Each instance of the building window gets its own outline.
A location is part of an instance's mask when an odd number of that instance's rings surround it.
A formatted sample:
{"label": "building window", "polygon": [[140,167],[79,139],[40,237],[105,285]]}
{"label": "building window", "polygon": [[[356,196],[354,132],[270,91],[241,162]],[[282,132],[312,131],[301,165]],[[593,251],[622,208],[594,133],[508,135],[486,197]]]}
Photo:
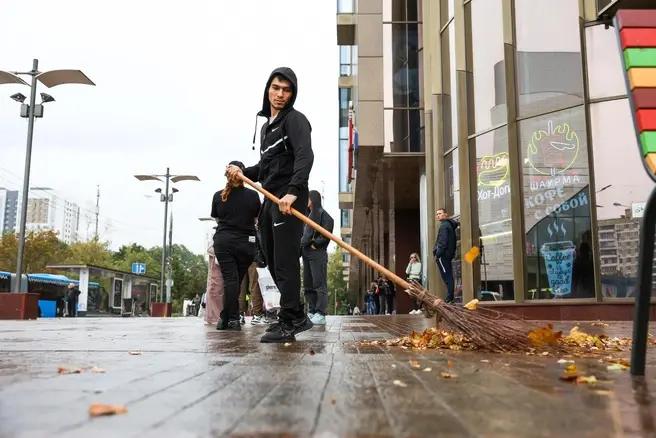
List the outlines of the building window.
{"label": "building window", "polygon": [[446,195],[445,197],[446,201],[445,207],[450,215],[456,216],[460,216],[460,202],[459,171],[459,167],[458,150],[457,148],[445,156],[445,163]]}
{"label": "building window", "polygon": [[421,65],[421,27],[420,14],[416,0],[393,0],[385,3],[383,28],[384,50],[383,64],[384,74],[384,105],[385,109],[384,120],[386,150],[392,152],[423,152],[423,129],[422,86],[420,73]]}
{"label": "building window", "polygon": [[582,61],[580,43],[579,2],[570,0],[515,0],[516,37],[517,51],[516,56],[519,114],[523,117],[535,115],[583,103]]}
{"label": "building window", "polygon": [[612,27],[607,29],[603,25],[589,26],[585,30],[589,97],[593,99],[622,95],[626,95],[626,88],[624,75],[621,58],[621,53],[618,44],[616,32]]}
{"label": "building window", "polygon": [[441,33],[442,65],[442,82],[443,98],[442,109],[443,115],[442,117],[444,126],[443,145],[444,150],[447,151],[458,144],[457,90],[457,86],[455,54],[455,25],[452,21],[447,28]]}
{"label": "building window", "polygon": [[526,259],[528,299],[573,298],[594,298],[594,279],[590,209],[589,177],[585,117],[584,108],[579,107],[521,121],[519,125],[523,167],[524,204],[527,260]]}
{"label": "building window", "polygon": [[340,192],[349,192],[351,191],[349,179],[349,130],[348,125],[349,111],[351,100],[351,88],[339,88],[339,146],[339,188]]}
{"label": "building window", "polygon": [[639,220],[631,217],[632,211],[631,206],[639,202],[644,202],[653,188],[653,183],[644,170],[636,139],[630,106],[627,98],[590,104],[590,118],[593,147],[596,190],[597,217],[600,228],[612,225],[617,232],[610,235],[599,233],[600,248],[613,246],[621,256],[620,260],[624,265],[614,262],[612,268],[601,274],[602,296],[609,297],[633,297],[637,269]]}
{"label": "building window", "polygon": [[508,132],[506,126],[471,139],[471,145],[476,151],[476,170],[477,192],[481,255],[481,291],[478,299],[485,300],[514,300],[513,261],[510,189],[510,179],[508,147]]}
{"label": "building window", "polygon": [[356,0],[337,0],[337,13],[354,13],[355,9],[354,8],[354,1]]}
{"label": "building window", "polygon": [[339,46],[340,54],[340,76],[350,76],[356,74],[357,58],[357,46]]}
{"label": "building window", "polygon": [[468,90],[473,108],[473,123],[469,123],[469,133],[473,134],[507,122],[504,50],[503,39],[502,4],[501,0],[472,0],[466,7],[466,13],[471,17],[468,35],[470,40],[472,73]]}

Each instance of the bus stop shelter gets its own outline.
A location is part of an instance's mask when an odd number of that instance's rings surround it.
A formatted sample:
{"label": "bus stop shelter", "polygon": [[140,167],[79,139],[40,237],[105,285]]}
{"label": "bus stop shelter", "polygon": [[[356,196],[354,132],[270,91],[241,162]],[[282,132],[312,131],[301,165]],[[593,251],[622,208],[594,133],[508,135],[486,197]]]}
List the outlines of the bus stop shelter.
{"label": "bus stop shelter", "polygon": [[56,264],[47,265],[47,269],[70,274],[79,278],[78,286],[81,293],[78,302],[78,315],[82,316],[90,312],[101,312],[100,296],[89,295],[89,281],[90,277],[110,280],[110,289],[107,291],[109,295],[108,310],[113,313],[119,313],[125,315],[132,315],[136,306],[141,306],[144,312],[147,312],[157,293],[159,282],[158,278],[105,267],[87,264]]}

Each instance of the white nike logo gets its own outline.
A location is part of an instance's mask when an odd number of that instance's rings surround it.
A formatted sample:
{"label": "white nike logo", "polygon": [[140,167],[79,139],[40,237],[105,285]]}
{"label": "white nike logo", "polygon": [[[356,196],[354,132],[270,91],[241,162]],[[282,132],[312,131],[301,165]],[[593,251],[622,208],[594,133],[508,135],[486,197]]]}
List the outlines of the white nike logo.
{"label": "white nike logo", "polygon": [[274,128],[270,131],[273,132],[275,132],[278,128],[279,130],[279,126],[278,126]]}
{"label": "white nike logo", "polygon": [[276,227],[277,227],[284,224],[286,222],[275,223],[274,221],[273,226]]}

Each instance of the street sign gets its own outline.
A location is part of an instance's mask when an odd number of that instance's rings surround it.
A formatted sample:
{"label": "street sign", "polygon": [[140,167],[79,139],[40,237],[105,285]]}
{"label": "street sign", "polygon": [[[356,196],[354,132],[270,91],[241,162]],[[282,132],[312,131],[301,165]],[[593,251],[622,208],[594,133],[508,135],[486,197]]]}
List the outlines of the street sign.
{"label": "street sign", "polygon": [[141,263],[135,262],[136,263],[132,263],[131,268],[132,273],[142,275],[146,273],[146,265],[145,263]]}

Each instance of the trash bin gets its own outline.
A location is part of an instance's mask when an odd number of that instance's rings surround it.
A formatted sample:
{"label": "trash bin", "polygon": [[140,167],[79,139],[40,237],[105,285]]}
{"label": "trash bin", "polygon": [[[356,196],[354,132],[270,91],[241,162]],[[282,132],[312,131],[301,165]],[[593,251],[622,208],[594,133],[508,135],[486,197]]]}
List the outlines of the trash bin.
{"label": "trash bin", "polygon": [[133,310],[133,299],[131,298],[123,298],[123,302],[122,311],[121,315],[125,317],[130,316],[132,316]]}
{"label": "trash bin", "polygon": [[55,318],[57,309],[56,301],[50,300],[38,300],[38,304],[40,311],[40,317],[45,318]]}

